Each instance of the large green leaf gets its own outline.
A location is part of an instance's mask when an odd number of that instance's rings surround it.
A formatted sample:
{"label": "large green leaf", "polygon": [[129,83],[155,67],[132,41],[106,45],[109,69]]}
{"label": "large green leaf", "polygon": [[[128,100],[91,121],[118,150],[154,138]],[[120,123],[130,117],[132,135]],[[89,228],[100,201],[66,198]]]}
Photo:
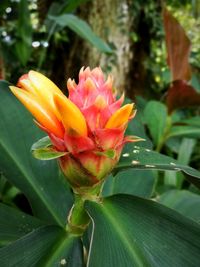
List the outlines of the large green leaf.
{"label": "large green leaf", "polygon": [[[181,143],[179,148],[177,161],[181,164],[187,165],[190,161],[190,158],[194,149],[197,140],[194,139],[184,138],[181,141]],[[169,171],[166,171],[165,176],[165,184],[175,185],[177,188],[181,188],[184,180],[184,176],[183,174],[179,172],[177,173]],[[187,152],[187,153],[184,152],[188,151]]]}
{"label": "large green leaf", "polygon": [[194,116],[196,117],[192,117],[188,119],[184,119],[180,121],[181,125],[183,123],[193,126],[200,127],[200,116]]}
{"label": "large green leaf", "polygon": [[200,127],[190,126],[183,126],[179,125],[181,126],[173,126],[170,131],[167,137],[168,138],[179,136],[181,137],[198,138],[200,138]]}
{"label": "large green leaf", "polygon": [[7,246],[0,249],[0,267],[14,267],[18,266],[23,267],[47,267],[60,266],[81,267],[83,266],[82,259],[82,254],[80,241],[78,237],[72,235],[68,235],[64,230],[59,227],[55,226],[48,226],[44,227],[41,227],[13,243]]}
{"label": "large green leaf", "polygon": [[117,166],[115,167],[114,172],[117,172],[121,170],[130,168],[147,170],[148,169],[168,170],[181,171],[188,175],[187,178],[198,186],[200,186],[200,172],[188,166],[181,164],[175,160],[169,157],[156,152],[152,151],[148,149],[142,148],[138,146],[134,146],[133,144],[128,144],[123,152],[123,153]]}
{"label": "large green leaf", "polygon": [[1,95],[0,100],[0,169],[5,175],[5,177],[25,194],[31,204],[34,214],[40,218],[51,222],[55,222],[61,225],[65,223],[67,213],[72,204],[72,198],[67,184],[59,173],[56,161],[42,161],[34,159],[30,152],[31,145],[42,136],[41,131],[35,126],[29,113],[25,109],[11,93],[6,82],[0,82],[0,91]]}
{"label": "large green leaf", "polygon": [[163,137],[165,130],[167,122],[167,109],[165,105],[157,101],[150,101],[146,106],[144,112],[144,116],[145,122],[146,122],[150,132],[155,144],[158,145],[161,140]]}
{"label": "large green leaf", "polygon": [[120,194],[122,193],[127,194],[144,197],[150,197],[153,191],[155,182],[155,176],[152,171],[146,170],[147,171],[139,170],[129,169],[124,171],[120,172],[115,176],[110,175],[106,181],[103,190],[103,196],[108,196],[116,194]]}
{"label": "large green leaf", "polygon": [[64,15],[56,16],[49,16],[49,18],[55,21],[59,26],[66,27],[66,26],[70,28],[73,31],[84,39],[88,41],[102,52],[108,53],[112,53],[112,51],[110,47],[101,39],[97,36],[95,34],[87,23],[81,19],[74,15],[70,14],[62,14]]}
{"label": "large green leaf", "polygon": [[37,228],[42,225],[43,225],[43,222],[14,208],[5,205],[0,203],[0,246],[5,245],[23,236]]}
{"label": "large green leaf", "polygon": [[116,195],[102,200],[101,203],[91,202],[87,202],[87,208],[93,222],[93,231],[89,257],[88,267],[139,267],[147,266],[156,267],[167,267],[171,266],[184,267],[195,267],[199,266],[200,258],[200,225],[170,209],[159,204],[153,201],[141,199],[140,198],[127,195]]}
{"label": "large green leaf", "polygon": [[171,190],[164,193],[164,194],[159,197],[159,202],[171,208],[176,210],[182,214],[198,222],[200,222],[200,196],[191,192],[184,190]]}

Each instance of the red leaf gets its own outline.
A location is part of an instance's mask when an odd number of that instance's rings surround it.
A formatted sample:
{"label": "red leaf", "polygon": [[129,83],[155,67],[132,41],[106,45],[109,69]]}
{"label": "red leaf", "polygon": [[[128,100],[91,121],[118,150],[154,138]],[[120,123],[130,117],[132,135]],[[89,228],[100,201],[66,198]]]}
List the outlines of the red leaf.
{"label": "red leaf", "polygon": [[172,74],[172,80],[190,80],[191,76],[191,70],[188,59],[189,59],[190,49],[190,45],[191,47],[190,41],[186,34],[184,30],[179,23],[170,13],[167,9],[164,9],[163,15],[164,19],[165,36],[168,58],[167,57],[168,64]]}
{"label": "red leaf", "polygon": [[187,82],[181,80],[177,80],[172,83],[167,93],[166,101],[168,108],[168,112],[171,113],[176,109],[181,108],[192,106],[200,105],[200,94],[196,92],[196,90],[191,86],[187,84]]}

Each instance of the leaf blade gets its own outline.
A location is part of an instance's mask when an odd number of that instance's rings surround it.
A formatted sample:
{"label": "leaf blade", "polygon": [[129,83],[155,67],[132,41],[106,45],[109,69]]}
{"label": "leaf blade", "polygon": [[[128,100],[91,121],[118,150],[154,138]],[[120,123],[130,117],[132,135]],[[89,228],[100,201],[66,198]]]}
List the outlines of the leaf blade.
{"label": "leaf blade", "polygon": [[147,170],[149,169],[164,170],[181,171],[185,173],[188,180],[193,183],[197,186],[200,187],[200,172],[188,166],[181,164],[172,158],[166,156],[154,151],[130,144],[128,144],[125,148],[124,152],[121,157],[119,162],[113,171],[115,173],[125,169],[132,168],[138,170]]}
{"label": "leaf blade", "polygon": [[84,39],[88,41],[93,45],[98,48],[99,51],[107,53],[112,53],[112,49],[102,40],[97,36],[95,34],[87,23],[81,19],[74,15],[70,14],[64,14],[56,17],[54,16],[49,16],[49,18],[55,21],[58,25],[63,27],[67,26],[68,27],[77,34]]}
{"label": "leaf blade", "polygon": [[[101,267],[99,266],[110,267],[119,266],[119,267],[142,266],[162,267],[175,266],[192,267],[197,266],[200,259],[200,241],[198,237],[200,230],[200,226],[196,223],[173,211],[159,204],[152,201],[126,195],[117,195],[104,199],[101,203],[87,202],[87,209],[93,221],[93,236],[89,258],[88,267]],[[133,256],[137,253],[137,258]],[[132,250],[136,250],[134,254]]]}

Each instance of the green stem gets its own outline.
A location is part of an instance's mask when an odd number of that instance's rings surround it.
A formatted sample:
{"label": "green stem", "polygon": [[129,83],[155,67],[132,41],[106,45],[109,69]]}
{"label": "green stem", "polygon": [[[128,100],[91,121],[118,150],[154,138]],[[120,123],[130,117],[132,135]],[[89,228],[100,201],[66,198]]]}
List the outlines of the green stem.
{"label": "green stem", "polygon": [[72,233],[76,235],[82,235],[89,224],[90,223],[90,219],[86,211],[85,212],[84,204],[85,200],[81,195],[75,194],[75,200],[74,204],[71,209],[68,218],[68,223],[66,228],[68,232]]}
{"label": "green stem", "polygon": [[88,187],[76,189],[74,189],[74,193],[75,199],[74,204],[71,209],[68,216],[68,223],[66,227],[66,230],[71,233],[76,235],[80,235],[80,236],[84,233],[90,222],[90,218],[88,214],[85,209],[84,205],[86,200],[100,202],[100,197],[102,186],[102,182],[101,182],[93,187]]}

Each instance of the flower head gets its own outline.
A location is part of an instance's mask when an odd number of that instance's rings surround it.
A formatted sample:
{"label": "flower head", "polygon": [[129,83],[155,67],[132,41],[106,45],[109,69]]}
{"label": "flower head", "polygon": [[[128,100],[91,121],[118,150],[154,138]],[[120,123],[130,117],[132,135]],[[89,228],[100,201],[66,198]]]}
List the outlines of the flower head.
{"label": "flower head", "polygon": [[127,104],[121,107],[124,99],[124,94],[118,100],[113,92],[113,79],[109,75],[106,81],[102,71],[99,67],[92,70],[81,68],[79,75],[79,81],[77,85],[74,80],[68,79],[67,84],[69,95],[67,98],[58,87],[44,75],[34,71],[30,71],[19,79],[17,87],[11,86],[11,90],[14,94],[34,116],[38,125],[42,130],[46,131],[50,138],[53,146],[57,151],[66,151],[67,153],[59,158],[59,163],[64,173],[73,187],[87,187],[96,184],[107,176],[118,161],[123,147],[126,142],[136,141],[130,137],[123,137],[129,120],[134,117],[135,113],[134,104]]}

